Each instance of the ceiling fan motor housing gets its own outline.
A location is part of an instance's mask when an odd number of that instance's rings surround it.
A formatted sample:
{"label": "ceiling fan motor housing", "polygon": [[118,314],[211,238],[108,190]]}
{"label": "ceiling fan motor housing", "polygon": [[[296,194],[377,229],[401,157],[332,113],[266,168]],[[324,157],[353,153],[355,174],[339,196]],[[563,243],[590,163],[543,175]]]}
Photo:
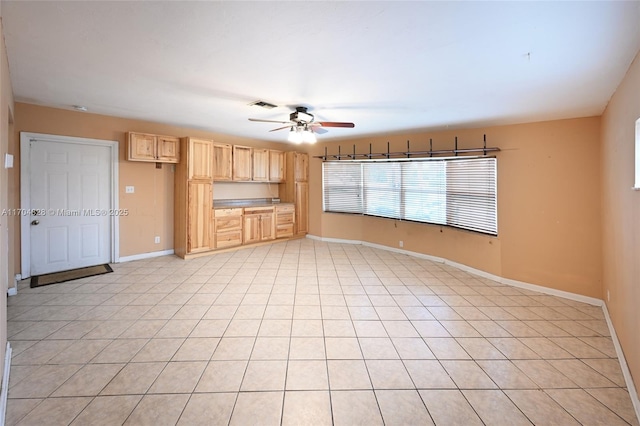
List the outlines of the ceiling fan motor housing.
{"label": "ceiling fan motor housing", "polygon": [[295,112],[291,113],[290,115],[290,119],[292,122],[301,123],[309,123],[313,121],[314,117],[313,115],[309,114],[306,112],[306,108],[298,107]]}

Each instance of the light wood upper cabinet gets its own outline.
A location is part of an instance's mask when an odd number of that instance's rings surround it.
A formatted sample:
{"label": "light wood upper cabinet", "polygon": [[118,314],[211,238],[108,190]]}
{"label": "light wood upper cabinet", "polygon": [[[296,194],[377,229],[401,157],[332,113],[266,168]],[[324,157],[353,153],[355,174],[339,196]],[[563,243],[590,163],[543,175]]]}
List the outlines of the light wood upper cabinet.
{"label": "light wood upper cabinet", "polygon": [[250,181],[252,178],[252,147],[233,145],[233,180],[238,181]]}
{"label": "light wood upper cabinet", "polygon": [[253,159],[252,181],[269,181],[269,172],[270,166],[269,161],[270,159],[269,150],[265,149],[260,149],[254,148],[252,153]]}
{"label": "light wood upper cabinet", "polygon": [[188,182],[187,243],[187,253],[195,253],[210,250],[214,248],[211,225],[212,205],[212,184],[209,182],[192,182]]}
{"label": "light wood upper cabinet", "polygon": [[127,153],[127,159],[131,161],[154,162],[179,163],[180,158],[180,145],[179,138],[142,133],[129,132],[127,135],[128,148]]}
{"label": "light wood upper cabinet", "polygon": [[221,144],[213,143],[213,177],[214,181],[231,181],[233,177],[232,169],[233,165],[232,160],[232,145],[228,144]]}
{"label": "light wood upper cabinet", "polygon": [[309,154],[296,152],[294,155],[294,176],[296,182],[307,182],[309,174]]}
{"label": "light wood upper cabinet", "polygon": [[269,182],[285,182],[285,167],[286,163],[285,158],[285,152],[281,151],[273,150],[269,150]]}
{"label": "light wood upper cabinet", "polygon": [[213,141],[209,140],[190,138],[188,138],[188,163],[187,167],[188,171],[188,179],[213,180]]}
{"label": "light wood upper cabinet", "polygon": [[156,143],[156,157],[159,162],[166,162],[175,163],[179,162],[180,143],[179,138],[170,137],[162,136],[157,136]]}

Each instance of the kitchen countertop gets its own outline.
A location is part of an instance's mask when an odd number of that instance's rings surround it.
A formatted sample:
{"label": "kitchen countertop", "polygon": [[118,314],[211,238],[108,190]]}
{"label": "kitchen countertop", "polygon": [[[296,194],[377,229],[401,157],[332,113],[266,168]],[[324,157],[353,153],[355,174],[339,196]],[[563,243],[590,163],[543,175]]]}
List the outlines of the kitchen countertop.
{"label": "kitchen countertop", "polygon": [[289,203],[276,201],[272,201],[272,199],[261,198],[263,199],[250,199],[234,200],[230,199],[220,200],[213,200],[213,209],[228,208],[255,207],[266,207],[278,205],[280,204],[285,205],[291,205],[294,203]]}

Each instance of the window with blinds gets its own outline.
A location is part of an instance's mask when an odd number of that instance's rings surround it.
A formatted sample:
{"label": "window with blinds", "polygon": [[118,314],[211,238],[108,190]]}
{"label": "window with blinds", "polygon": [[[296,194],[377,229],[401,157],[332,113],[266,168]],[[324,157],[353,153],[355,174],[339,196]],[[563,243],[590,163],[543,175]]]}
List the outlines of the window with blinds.
{"label": "window with blinds", "polygon": [[497,170],[495,158],[474,158],[470,159],[425,159],[377,161],[339,161],[323,163],[323,211],[352,213],[451,226],[489,234],[497,235]]}

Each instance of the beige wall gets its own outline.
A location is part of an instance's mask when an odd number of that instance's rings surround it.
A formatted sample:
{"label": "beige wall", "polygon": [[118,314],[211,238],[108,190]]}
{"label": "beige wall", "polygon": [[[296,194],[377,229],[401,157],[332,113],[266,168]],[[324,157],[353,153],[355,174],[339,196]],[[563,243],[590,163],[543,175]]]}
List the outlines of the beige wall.
{"label": "beige wall", "polygon": [[400,240],[404,240],[404,249],[447,259],[503,277],[597,298],[601,297],[602,262],[600,226],[600,181],[599,150],[600,117],[587,118],[444,132],[403,134],[330,142],[314,146],[310,155],[321,155],[327,146],[329,154],[337,152],[340,144],[342,152],[352,152],[354,143],[358,153],[368,152],[370,142],[374,152],[385,152],[390,141],[392,151],[406,151],[406,142],[411,140],[411,150],[426,150],[431,137],[434,149],[452,149],[457,135],[460,148],[481,147],[484,133],[490,147],[499,147],[498,160],[498,237],[493,237],[452,228],[384,219],[322,212],[321,159],[312,159],[310,169],[310,233],[324,237],[360,240],[397,248]]}
{"label": "beige wall", "polygon": [[[17,207],[12,201],[9,186],[14,179],[15,169],[4,169],[4,157],[6,153],[15,154],[11,143],[12,137],[11,133],[13,110],[13,95],[9,72],[6,49],[3,36],[0,42],[0,176],[0,211]],[[11,243],[17,231],[14,227],[18,218],[1,214],[0,219],[0,378],[4,373],[4,356],[7,339],[7,288],[13,286],[16,270],[10,261],[14,254]],[[0,35],[4,33],[0,21]]]}
{"label": "beige wall", "polygon": [[640,58],[636,57],[605,111],[602,118],[602,149],[603,191],[602,209],[603,213],[602,228],[603,256],[603,298],[607,301],[607,291],[610,295],[607,307],[636,385],[636,391],[640,391],[640,191],[633,191],[634,166],[635,123],[640,117]]}
{"label": "beige wall", "polygon": [[[120,218],[120,257],[173,249],[173,218],[174,166],[165,163],[161,169],[156,169],[155,163],[132,162],[125,160],[125,132],[134,131],[181,137],[189,136],[213,139],[218,142],[276,149],[288,149],[289,145],[270,143],[155,123],[45,107],[21,103],[16,103],[14,148],[16,152],[19,138],[19,132],[29,132],[119,141],[119,208],[129,210],[129,216]],[[15,252],[19,253],[19,240],[15,239],[11,246]],[[135,186],[134,194],[125,194],[125,186]],[[154,236],[160,236],[160,244],[154,244]],[[15,265],[19,268],[19,256],[16,256]],[[16,179],[14,190],[20,187]],[[19,164],[18,156],[15,161]]]}

